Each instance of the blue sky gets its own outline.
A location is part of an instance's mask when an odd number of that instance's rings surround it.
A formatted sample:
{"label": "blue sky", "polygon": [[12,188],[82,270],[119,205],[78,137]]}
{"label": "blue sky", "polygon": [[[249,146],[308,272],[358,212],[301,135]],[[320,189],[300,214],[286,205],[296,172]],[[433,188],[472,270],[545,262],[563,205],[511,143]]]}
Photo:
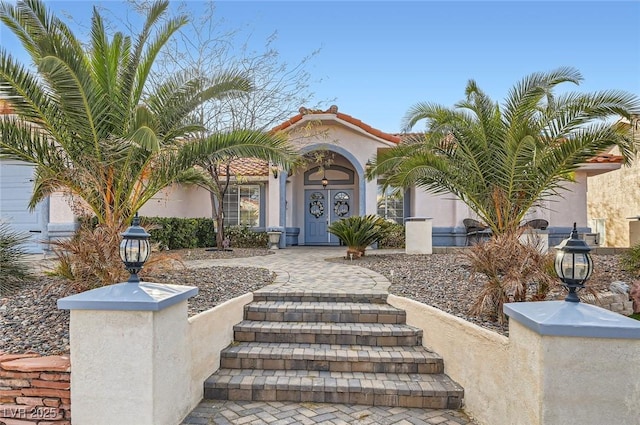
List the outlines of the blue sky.
{"label": "blue sky", "polygon": [[[268,35],[278,31],[276,47],[285,61],[294,64],[317,48],[322,49],[306,68],[312,73],[315,101],[334,99],[340,110],[384,131],[399,133],[403,116],[413,104],[426,101],[451,106],[463,97],[468,79],[475,79],[483,90],[497,100],[501,100],[513,84],[526,75],[538,71],[547,71],[563,66],[572,66],[581,71],[585,80],[580,86],[566,86],[567,90],[586,91],[620,89],[640,95],[640,2],[590,1],[499,1],[447,2],[425,1],[299,1],[220,1],[215,3],[217,18],[222,20],[221,29],[242,28],[256,46],[261,46]],[[49,1],[53,10],[70,12],[76,20],[89,20],[92,4],[97,4],[121,14],[125,7],[122,2]],[[13,51],[19,48],[3,26],[0,30],[0,44]],[[193,0],[189,6],[197,9],[202,5]]]}

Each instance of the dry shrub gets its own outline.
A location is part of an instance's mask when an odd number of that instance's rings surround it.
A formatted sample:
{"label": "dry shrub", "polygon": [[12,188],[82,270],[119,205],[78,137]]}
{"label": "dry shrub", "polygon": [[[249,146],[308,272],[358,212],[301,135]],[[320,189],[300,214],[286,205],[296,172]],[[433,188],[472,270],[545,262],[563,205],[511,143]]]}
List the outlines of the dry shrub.
{"label": "dry shrub", "polygon": [[[80,292],[99,287],[128,280],[129,274],[125,269],[119,254],[119,245],[122,239],[121,235],[122,230],[100,225],[93,227],[89,224],[81,226],[70,239],[51,242],[58,264],[50,274],[67,279],[69,292]],[[142,281],[146,275],[180,266],[184,266],[179,255],[172,253],[157,253],[153,252],[140,274]]]}
{"label": "dry shrub", "polygon": [[553,270],[553,255],[550,253],[542,254],[540,243],[521,243],[520,238],[524,231],[520,230],[515,232],[507,233],[493,237],[489,241],[475,245],[465,254],[470,261],[473,274],[471,279],[477,279],[477,274],[485,276],[486,280],[480,293],[469,311],[473,314],[480,316],[486,315],[500,323],[504,323],[503,304],[509,302],[536,301],[545,299],[552,285],[556,285],[558,281]]}

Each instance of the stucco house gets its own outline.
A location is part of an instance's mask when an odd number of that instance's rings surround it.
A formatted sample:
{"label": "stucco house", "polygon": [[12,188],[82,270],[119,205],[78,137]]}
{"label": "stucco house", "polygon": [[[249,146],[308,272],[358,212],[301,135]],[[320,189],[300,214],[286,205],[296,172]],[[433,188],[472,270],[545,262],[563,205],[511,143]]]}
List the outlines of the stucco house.
{"label": "stucco house", "polygon": [[[432,219],[432,246],[461,246],[466,244],[466,231],[462,220],[475,217],[466,205],[452,196],[436,196],[415,188],[405,191],[403,196],[393,196],[389,193],[382,193],[377,182],[365,179],[366,163],[374,158],[379,150],[393,147],[402,141],[403,135],[383,132],[331,106],[325,111],[301,108],[298,114],[272,130],[288,132],[301,152],[310,155],[318,152],[320,159],[290,173],[256,160],[240,161],[234,164],[236,174],[240,177],[227,193],[225,201],[225,220],[227,225],[245,225],[262,229],[277,228],[285,233],[279,244],[283,248],[289,245],[336,245],[340,242],[327,231],[328,224],[352,215],[377,214],[400,223],[411,217],[427,217]],[[12,161],[0,160],[0,209],[2,217],[18,229],[30,232],[34,235],[30,250],[38,253],[44,247],[36,241],[69,235],[75,227],[75,218],[63,194],[52,195],[32,212],[27,212],[26,207],[32,188],[30,167]],[[549,245],[553,246],[569,235],[572,224],[576,222],[581,232],[589,232],[587,220],[587,178],[620,169],[622,158],[615,155],[602,155],[582,165],[575,174],[575,183],[569,184],[562,196],[547,200],[544,206],[529,212],[528,219],[546,219],[549,223]],[[199,188],[174,186],[160,192],[141,209],[142,216],[212,217],[209,193]]]}

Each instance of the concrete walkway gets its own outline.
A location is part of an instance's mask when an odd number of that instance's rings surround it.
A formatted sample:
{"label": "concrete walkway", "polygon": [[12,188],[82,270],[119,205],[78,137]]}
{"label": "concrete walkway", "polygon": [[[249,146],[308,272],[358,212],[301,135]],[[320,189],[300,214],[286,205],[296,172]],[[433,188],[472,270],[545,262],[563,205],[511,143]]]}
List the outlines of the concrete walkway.
{"label": "concrete walkway", "polygon": [[[181,425],[224,424],[386,424],[408,425],[412,424],[471,425],[476,424],[462,412],[451,410],[423,409],[395,407],[377,407],[339,404],[203,400],[183,421]],[[188,267],[232,266],[237,267],[257,267],[266,268],[276,273],[275,283],[260,290],[272,292],[285,291],[289,292],[312,293],[387,293],[390,282],[383,276],[371,270],[356,266],[358,261],[353,261],[353,265],[328,262],[324,259],[344,256],[346,251],[345,247],[295,247],[275,251],[275,255],[270,255],[246,258],[188,261]],[[366,255],[375,255],[376,251],[368,251]],[[385,249],[384,254],[393,252]]]}

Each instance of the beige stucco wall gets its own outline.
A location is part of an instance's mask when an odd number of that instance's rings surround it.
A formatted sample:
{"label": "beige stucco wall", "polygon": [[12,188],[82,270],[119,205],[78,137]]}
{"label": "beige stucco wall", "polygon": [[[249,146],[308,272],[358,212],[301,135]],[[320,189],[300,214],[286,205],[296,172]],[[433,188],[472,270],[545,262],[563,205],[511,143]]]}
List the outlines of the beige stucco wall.
{"label": "beige stucco wall", "polygon": [[71,344],[73,425],[176,425],[203,399],[203,382],[220,367],[220,351],[233,341],[233,326],[242,320],[244,306],[252,301],[253,295],[248,293],[187,319],[187,300],[157,312],[120,311],[71,310],[70,334]]}
{"label": "beige stucco wall", "polygon": [[[621,167],[621,169],[589,178],[588,185],[588,219],[605,218],[606,238],[604,246],[617,247],[629,247],[629,221],[626,217],[634,217],[640,215],[640,156],[636,156],[635,160],[628,166]],[[640,132],[637,137],[640,142]]]}
{"label": "beige stucco wall", "polygon": [[121,425],[174,425],[190,412],[189,393],[190,382],[184,378],[189,376],[189,349],[187,313],[187,303],[185,301],[157,312],[76,310],[71,310],[70,339],[72,347],[82,348],[71,350],[71,392],[74,425],[107,425],[117,423]]}
{"label": "beige stucco wall", "polygon": [[[585,171],[576,171],[575,176],[575,182],[565,184],[559,195],[553,196],[545,200],[538,206],[531,209],[527,214],[524,220],[537,219],[546,219],[551,227],[571,227],[574,221],[578,227],[587,226],[587,214],[586,210],[587,200],[587,177]],[[433,195],[418,188],[413,190],[412,195],[414,199],[411,214],[418,217],[433,217],[433,227],[463,227],[463,219],[468,218],[477,218],[476,214],[465,204],[451,195]]]}
{"label": "beige stucco wall", "polygon": [[188,339],[190,348],[189,399],[188,406],[191,411],[202,399],[204,390],[203,382],[220,367],[220,352],[233,341],[233,326],[243,320],[244,306],[253,301],[253,294],[249,293],[225,302],[209,310],[189,318]]}
{"label": "beige stucco wall", "polygon": [[160,191],[143,206],[140,210],[140,215],[154,217],[173,217],[196,218],[202,217],[211,218],[212,214],[209,192],[203,189],[193,186],[187,186],[173,185]]}
{"label": "beige stucco wall", "polygon": [[463,409],[482,425],[562,425],[566,424],[599,425],[605,424],[628,425],[637,424],[640,416],[640,363],[637,359],[640,348],[640,339],[565,337],[542,335],[527,328],[514,319],[509,322],[509,338],[487,330],[437,309],[402,297],[388,295],[389,304],[407,311],[407,324],[423,329],[423,345],[441,355],[444,360],[445,372],[465,389]]}
{"label": "beige stucco wall", "polygon": [[482,424],[487,425],[507,424],[514,425],[529,425],[536,422],[528,422],[528,407],[523,405],[520,415],[513,415],[510,406],[516,399],[519,406],[525,400],[509,396],[506,391],[519,393],[524,392],[514,387],[519,385],[518,381],[512,382],[510,369],[509,342],[507,338],[437,309],[403,297],[389,295],[388,302],[395,307],[406,310],[407,316],[407,324],[423,329],[423,345],[444,357],[445,372],[465,389],[464,402],[466,411]]}
{"label": "beige stucco wall", "polygon": [[[510,338],[514,349],[512,358],[515,371],[514,378],[529,379],[530,389],[528,393],[511,395],[513,399],[526,402],[539,395],[539,422],[530,422],[544,424],[567,424],[598,425],[603,424],[636,425],[640,416],[640,382],[638,378],[640,363],[637,356],[640,351],[640,340],[598,338],[544,336],[540,335],[512,320],[510,324]],[[529,378],[536,374],[540,375],[536,381]],[[519,385],[513,388],[523,387]]]}

